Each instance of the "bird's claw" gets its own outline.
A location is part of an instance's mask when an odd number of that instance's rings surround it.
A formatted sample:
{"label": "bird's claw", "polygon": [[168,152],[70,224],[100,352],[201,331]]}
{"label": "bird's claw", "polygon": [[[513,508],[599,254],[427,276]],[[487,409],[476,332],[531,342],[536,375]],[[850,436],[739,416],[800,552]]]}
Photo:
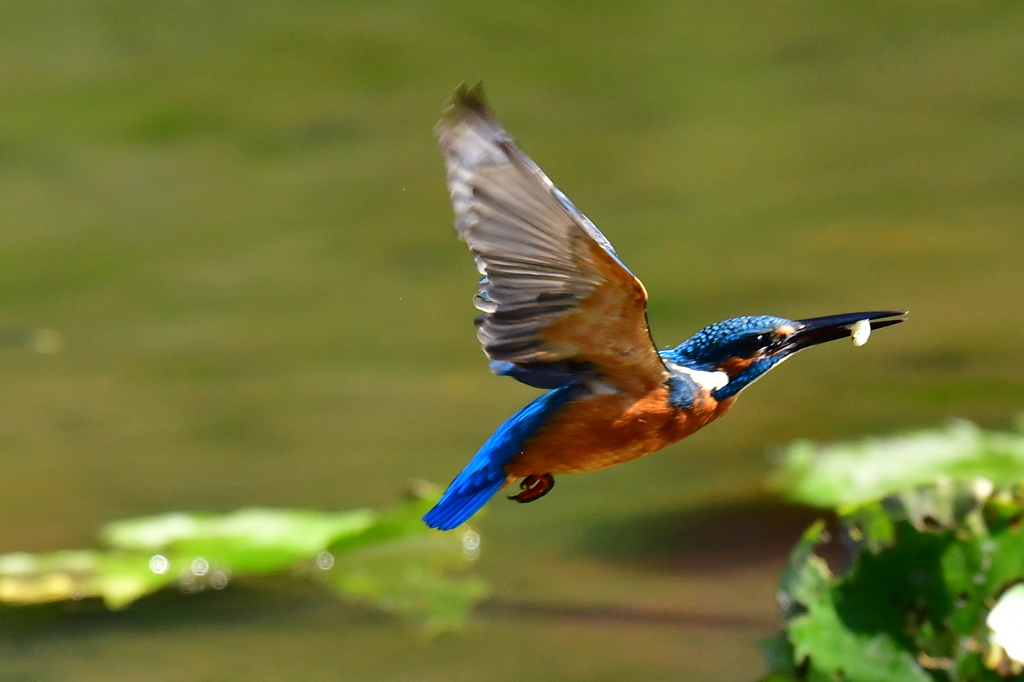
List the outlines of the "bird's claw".
{"label": "bird's claw", "polygon": [[554,477],[550,474],[544,474],[540,475],[530,475],[526,477],[521,481],[520,486],[522,492],[508,498],[521,503],[526,503],[534,501],[546,495],[554,487]]}

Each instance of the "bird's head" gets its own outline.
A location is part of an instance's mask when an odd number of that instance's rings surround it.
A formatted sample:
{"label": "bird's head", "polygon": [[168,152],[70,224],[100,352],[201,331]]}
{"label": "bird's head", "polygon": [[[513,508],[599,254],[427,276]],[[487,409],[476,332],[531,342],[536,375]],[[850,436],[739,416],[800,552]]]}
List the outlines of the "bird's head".
{"label": "bird's head", "polygon": [[872,330],[903,322],[907,313],[900,311],[851,313],[799,320],[792,320],[766,315],[737,317],[710,325],[664,356],[672,362],[692,370],[724,373],[729,382],[713,391],[714,398],[721,399],[733,396],[779,363],[798,351],[810,346],[850,336],[854,325],[862,320],[867,321]]}

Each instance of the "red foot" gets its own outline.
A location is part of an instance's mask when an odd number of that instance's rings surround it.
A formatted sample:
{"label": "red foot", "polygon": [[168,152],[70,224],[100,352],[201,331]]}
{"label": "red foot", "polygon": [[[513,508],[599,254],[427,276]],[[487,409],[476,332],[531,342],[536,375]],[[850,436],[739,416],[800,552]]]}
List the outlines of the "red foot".
{"label": "red foot", "polygon": [[542,475],[529,475],[521,481],[520,486],[522,492],[508,498],[521,503],[526,503],[534,501],[546,495],[554,487],[554,477],[550,474],[544,474]]}

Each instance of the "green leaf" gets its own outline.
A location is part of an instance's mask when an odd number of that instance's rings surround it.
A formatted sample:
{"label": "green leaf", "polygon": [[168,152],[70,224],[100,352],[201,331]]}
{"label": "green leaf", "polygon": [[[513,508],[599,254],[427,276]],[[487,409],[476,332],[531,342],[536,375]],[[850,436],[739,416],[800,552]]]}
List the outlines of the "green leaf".
{"label": "green leaf", "polygon": [[830,680],[841,679],[859,682],[933,682],[931,677],[922,669],[911,653],[897,644],[890,635],[879,632],[855,632],[844,623],[837,612],[830,592],[825,592],[814,602],[808,605],[808,612],[789,621],[788,631],[797,660],[802,663],[808,661],[812,679]]}
{"label": "green leaf", "polygon": [[814,548],[825,540],[825,522],[819,519],[805,531],[790,556],[782,576],[777,597],[784,614],[788,616],[801,612],[809,604],[817,600],[822,592],[828,585],[832,575],[826,563],[814,554]]}
{"label": "green leaf", "polygon": [[[969,682],[1007,682],[1007,678],[1001,675],[996,671],[986,667],[983,657],[977,653],[973,653],[963,657],[958,663],[956,667],[954,680]],[[1020,682],[1021,676],[1016,676],[1011,679]]]}
{"label": "green leaf", "polygon": [[456,551],[449,538],[457,533],[445,533],[430,537],[406,538],[340,555],[328,572],[328,584],[342,597],[368,602],[421,624],[430,632],[461,626],[473,605],[489,593],[486,584],[478,578],[447,576],[444,571],[457,561],[466,561],[452,556],[455,551],[462,552],[461,542]]}
{"label": "green leaf", "polygon": [[895,542],[890,548],[876,554],[869,552],[862,553],[852,569],[832,590],[834,604],[844,623],[855,632],[884,633],[906,650],[921,651],[932,657],[949,657],[956,643],[948,638],[944,622],[952,612],[954,598],[945,585],[941,561],[944,551],[955,540],[951,531],[939,534],[918,531],[906,521],[896,524]]}
{"label": "green leaf", "polygon": [[407,501],[361,533],[342,538],[329,549],[332,564],[324,572],[324,578],[329,586],[344,598],[368,602],[420,624],[430,633],[462,626],[472,606],[489,593],[486,583],[477,578],[452,576],[450,572],[468,568],[479,555],[480,536],[468,527],[444,533],[426,530],[420,518],[434,502],[429,497]]}
{"label": "green leaf", "polygon": [[876,553],[889,546],[895,541],[895,520],[880,502],[871,502],[841,512],[841,519],[854,559],[863,547]]}
{"label": "green leaf", "polygon": [[230,576],[271,574],[294,568],[296,574],[317,577],[346,599],[359,600],[396,613],[434,632],[462,625],[474,604],[487,594],[487,585],[478,578],[450,574],[469,567],[479,554],[479,534],[467,527],[445,534],[430,529],[420,519],[437,497],[437,490],[421,486],[417,493],[395,509],[381,514],[367,510],[333,513],[298,510],[247,509],[223,515],[181,513],[115,522],[103,528],[101,535],[111,551],[88,550],[47,554],[11,554],[0,557],[0,602],[22,605],[100,597],[110,609],[121,608],[159,588],[176,583],[184,592],[225,588]]}
{"label": "green leaf", "polygon": [[[428,530],[422,520],[423,515],[435,504],[439,496],[434,489],[420,491],[420,495],[411,497],[394,509],[378,517],[374,523],[367,525],[358,532],[351,533],[336,537],[331,543],[331,551],[337,553],[354,550],[362,546],[409,537],[438,535],[437,531]],[[459,533],[454,533],[452,538],[461,537]]]}
{"label": "green leaf", "polygon": [[370,510],[331,513],[297,510],[246,509],[220,516],[178,513],[113,523],[101,530],[101,536],[107,544],[118,549],[168,554],[174,571],[198,558],[236,573],[264,573],[285,570],[298,561],[312,557],[339,539],[360,533],[373,525],[376,515]]}
{"label": "green leaf", "polygon": [[[795,664],[795,651],[786,632],[780,632],[762,639],[759,646],[772,672],[785,680],[796,679],[797,671]],[[768,676],[763,682],[770,679],[775,679]]]}
{"label": "green leaf", "polygon": [[[790,604],[786,640],[793,645],[794,664],[806,666],[808,680],[831,680],[835,675],[847,680],[905,679],[994,680],[1003,678],[985,667],[985,660],[1008,676],[1014,664],[995,648],[981,657],[975,653],[990,640],[984,621],[994,597],[1024,578],[1024,527],[1004,520],[1020,517],[1021,506],[1011,515],[1005,492],[999,492],[989,499],[995,510],[985,509],[984,517],[995,521],[994,529],[962,524],[932,529],[915,527],[900,506],[869,505],[842,519],[848,525],[852,517],[868,525],[878,523],[877,519],[865,521],[865,515],[891,514],[889,542],[868,551],[855,549],[848,569],[834,576],[813,552],[823,536],[823,523],[813,524],[795,548],[780,583],[780,601]],[[791,668],[778,660],[785,647],[776,646],[770,658],[773,670],[792,675]],[[1002,621],[1006,638],[1012,637],[1019,613]],[[919,661],[944,672],[929,673]],[[938,488],[948,487],[950,482],[941,482]]]}
{"label": "green leaf", "polygon": [[54,552],[49,554],[33,554],[19,553],[0,556],[0,601],[12,604],[37,604],[87,598],[101,598],[110,609],[120,609],[139,598],[174,581],[174,576],[158,574],[149,569],[149,557],[116,553],[105,553],[92,550]]}
{"label": "green leaf", "polygon": [[759,682],[798,682],[800,678],[794,673],[785,673],[773,670],[760,680]]}
{"label": "green leaf", "polygon": [[970,481],[981,476],[1000,486],[1012,484],[1024,479],[1024,434],[986,432],[967,421],[956,421],[944,428],[885,438],[869,438],[859,442],[817,446],[806,441],[794,442],[783,455],[782,468],[774,481],[792,500],[819,507],[846,507],[879,500],[899,492],[933,484],[941,477]]}
{"label": "green leaf", "polygon": [[[824,538],[823,523],[814,524],[795,547],[780,582],[780,600],[788,617],[787,628],[765,652],[781,679],[871,681],[934,680],[944,682],[988,682],[1024,678],[1019,657],[1024,658],[1024,588],[1013,587],[1024,580],[1024,501],[1020,481],[1024,480],[1024,435],[984,432],[963,421],[940,431],[819,448],[804,442],[791,447],[782,480],[797,500],[826,506],[835,504],[843,528],[842,543],[849,555],[835,575],[814,552]],[[990,610],[1002,594],[1004,612]],[[791,644],[793,661],[786,660],[786,643]]]}
{"label": "green leaf", "polygon": [[896,525],[891,548],[880,553],[862,552],[850,572],[837,576],[828,573],[821,559],[807,553],[821,533],[821,521],[812,526],[794,551],[782,580],[782,587],[804,606],[803,612],[794,614],[788,624],[788,635],[794,649],[795,663],[809,661],[810,669],[828,678],[840,673],[850,680],[930,680],[917,661],[912,651],[915,634],[941,623],[950,608],[949,599],[942,587],[939,559],[949,537],[920,533],[906,522]]}

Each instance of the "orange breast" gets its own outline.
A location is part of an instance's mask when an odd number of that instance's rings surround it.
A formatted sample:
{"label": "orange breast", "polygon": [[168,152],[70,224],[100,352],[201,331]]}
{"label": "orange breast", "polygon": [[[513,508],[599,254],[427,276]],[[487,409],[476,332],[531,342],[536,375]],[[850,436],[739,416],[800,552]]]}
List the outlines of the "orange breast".
{"label": "orange breast", "polygon": [[600,395],[567,405],[533,438],[527,441],[525,448],[505,469],[511,479],[532,475],[573,473],[596,470],[657,451],[690,435],[726,412],[732,405],[734,397],[720,402],[707,395],[690,409],[679,409],[669,404],[667,387],[661,386],[638,398],[623,394]]}

